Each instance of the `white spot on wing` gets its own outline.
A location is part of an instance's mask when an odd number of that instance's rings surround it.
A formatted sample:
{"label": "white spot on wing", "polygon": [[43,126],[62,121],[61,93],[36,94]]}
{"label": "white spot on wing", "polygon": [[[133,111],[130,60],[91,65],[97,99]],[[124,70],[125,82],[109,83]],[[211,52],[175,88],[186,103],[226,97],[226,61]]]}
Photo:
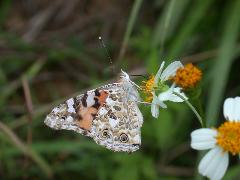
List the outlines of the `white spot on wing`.
{"label": "white spot on wing", "polygon": [[137,144],[141,144],[141,138],[139,134],[138,134],[133,138],[133,142]]}
{"label": "white spot on wing", "polygon": [[101,107],[98,113],[99,115],[103,115],[107,114],[108,111],[103,107]]}
{"label": "white spot on wing", "polygon": [[70,99],[66,101],[68,108],[68,110],[67,111],[71,113],[76,113],[75,110],[74,106],[73,108],[74,102],[73,98]]}
{"label": "white spot on wing", "polygon": [[51,111],[54,113],[55,113],[59,112],[59,108],[57,107],[56,107]]}
{"label": "white spot on wing", "polygon": [[94,102],[94,97],[93,93],[89,94],[89,92],[86,100],[87,104],[87,107],[89,107],[93,105],[94,105],[95,101]]}
{"label": "white spot on wing", "polygon": [[110,118],[109,119],[109,123],[112,128],[114,128],[118,123],[118,121],[114,119]]}
{"label": "white spot on wing", "polygon": [[108,98],[107,97],[106,102],[109,106],[112,106],[116,104],[117,103],[110,98]]}
{"label": "white spot on wing", "polygon": [[73,121],[73,117],[72,116],[68,116],[65,121],[67,122],[65,123],[72,123]]}

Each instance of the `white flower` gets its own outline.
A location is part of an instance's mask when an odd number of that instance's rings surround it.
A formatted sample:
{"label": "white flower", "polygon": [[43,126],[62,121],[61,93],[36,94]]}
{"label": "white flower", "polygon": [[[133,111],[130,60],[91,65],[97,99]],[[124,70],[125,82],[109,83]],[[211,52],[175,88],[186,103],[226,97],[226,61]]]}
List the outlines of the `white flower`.
{"label": "white flower", "polygon": [[174,83],[170,88],[164,83],[171,77],[175,76],[176,72],[179,68],[183,67],[183,64],[179,61],[175,61],[170,64],[163,70],[165,63],[164,61],[163,61],[154,79],[154,85],[152,86],[160,88],[160,93],[158,94],[155,93],[157,92],[153,92],[153,99],[151,107],[151,110],[153,117],[157,118],[159,114],[159,109],[160,107],[165,108],[167,108],[166,104],[163,102],[166,101],[179,102],[183,102],[183,99],[174,94],[174,92],[179,94],[185,98],[186,100],[187,98],[184,93],[181,92],[181,88],[177,87],[176,88]]}
{"label": "white flower", "polygon": [[[228,120],[217,129],[203,128],[196,130],[191,133],[191,148],[198,150],[204,150],[211,149],[203,158],[200,163],[198,167],[199,173],[213,180],[217,180],[222,179],[227,169],[229,162],[229,153],[236,155],[236,154],[240,155],[240,140],[239,142],[240,135],[239,131],[240,125],[240,96],[235,98],[229,98],[225,100],[223,109],[225,118]],[[231,134],[231,136],[228,135]]]}

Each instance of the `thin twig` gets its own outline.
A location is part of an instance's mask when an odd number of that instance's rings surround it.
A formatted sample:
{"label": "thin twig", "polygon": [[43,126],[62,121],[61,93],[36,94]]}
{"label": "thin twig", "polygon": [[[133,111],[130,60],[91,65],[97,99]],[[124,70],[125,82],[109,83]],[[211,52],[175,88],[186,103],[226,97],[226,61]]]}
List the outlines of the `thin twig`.
{"label": "thin twig", "polygon": [[188,100],[178,93],[174,92],[172,93],[174,94],[183,100],[190,108],[194,113],[198,119],[202,127],[204,127],[203,121],[201,117],[197,111],[194,107]]}
{"label": "thin twig", "polygon": [[[30,146],[31,146],[32,142],[32,123],[33,107],[32,101],[29,85],[27,79],[24,75],[22,78],[22,83],[24,94],[26,104],[28,120],[27,131],[27,145]],[[23,165],[24,169],[27,169],[27,167],[29,164],[29,159],[26,155],[25,161],[24,159]]]}
{"label": "thin twig", "polygon": [[26,103],[26,106],[28,114],[28,130],[27,141],[28,145],[31,145],[32,141],[32,127],[31,129],[33,111],[33,107],[31,95],[29,85],[26,77],[23,77],[22,80],[23,89]]}
{"label": "thin twig", "polygon": [[22,151],[23,154],[27,156],[35,162],[42,170],[48,177],[52,177],[52,171],[50,167],[47,163],[39,154],[34,151],[28,146],[20,140],[16,134],[2,122],[0,120],[0,128],[1,132],[8,136],[12,143],[14,145],[21,151]]}

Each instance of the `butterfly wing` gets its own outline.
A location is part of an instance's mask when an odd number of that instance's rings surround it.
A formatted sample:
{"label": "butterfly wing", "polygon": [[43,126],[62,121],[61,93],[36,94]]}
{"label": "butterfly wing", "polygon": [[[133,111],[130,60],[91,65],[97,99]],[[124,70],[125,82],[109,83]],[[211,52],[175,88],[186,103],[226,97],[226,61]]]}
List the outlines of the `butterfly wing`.
{"label": "butterfly wing", "polygon": [[76,97],[71,98],[53,109],[51,113],[45,119],[45,124],[54,129],[58,130],[63,129],[75,131],[86,136],[92,137],[97,144],[104,146],[109,149],[115,151],[132,152],[138,150],[141,143],[141,128],[143,121],[142,115],[137,105],[137,103],[129,98],[131,94],[123,82],[116,83],[109,84],[87,92]]}

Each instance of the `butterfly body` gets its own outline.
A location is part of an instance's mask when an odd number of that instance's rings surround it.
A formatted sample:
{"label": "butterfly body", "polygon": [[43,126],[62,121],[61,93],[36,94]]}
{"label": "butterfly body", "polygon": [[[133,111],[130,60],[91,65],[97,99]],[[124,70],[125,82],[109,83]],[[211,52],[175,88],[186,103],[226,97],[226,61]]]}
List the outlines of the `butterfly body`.
{"label": "butterfly body", "polygon": [[139,97],[137,91],[128,80],[123,76],[118,83],[114,83],[103,86],[93,90],[88,91],[84,94],[71,98],[53,109],[51,113],[45,119],[45,124],[54,129],[60,130],[61,129],[72,130],[90,137],[98,144],[104,146],[109,149],[115,151],[132,152],[138,150],[141,143],[141,128],[143,121],[142,115],[137,105],[136,101]]}

